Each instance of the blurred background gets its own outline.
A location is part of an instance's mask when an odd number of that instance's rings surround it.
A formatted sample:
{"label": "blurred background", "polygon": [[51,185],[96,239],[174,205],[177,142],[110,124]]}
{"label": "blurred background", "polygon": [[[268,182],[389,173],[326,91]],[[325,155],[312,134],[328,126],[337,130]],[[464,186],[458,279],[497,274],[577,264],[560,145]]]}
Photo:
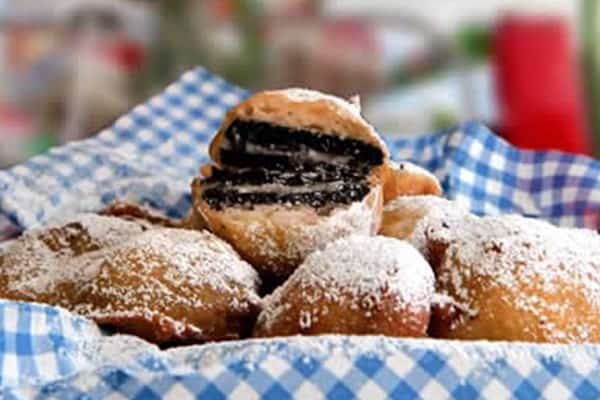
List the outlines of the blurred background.
{"label": "blurred background", "polygon": [[57,144],[84,138],[108,126],[120,115],[159,90],[187,69],[201,65],[248,89],[302,86],[346,96],[361,94],[364,115],[382,134],[417,136],[470,119],[481,120],[512,143],[523,148],[552,149],[598,156],[600,151],[600,39],[600,17],[597,0],[488,0],[420,1],[349,0],[0,0],[0,167],[9,166]]}

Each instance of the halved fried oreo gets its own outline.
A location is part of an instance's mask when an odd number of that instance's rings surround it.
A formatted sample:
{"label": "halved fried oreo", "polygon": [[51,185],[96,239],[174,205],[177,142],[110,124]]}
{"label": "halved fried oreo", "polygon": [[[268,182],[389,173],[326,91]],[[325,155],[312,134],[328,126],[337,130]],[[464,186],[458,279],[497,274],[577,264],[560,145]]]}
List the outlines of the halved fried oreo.
{"label": "halved fried oreo", "polygon": [[263,92],[249,98],[229,111],[221,128],[211,143],[210,152],[214,165],[202,169],[205,176],[195,179],[193,183],[194,210],[204,219],[211,230],[228,241],[269,280],[280,280],[290,275],[309,253],[336,239],[355,233],[374,234],[379,227],[383,197],[382,187],[387,174],[389,156],[386,147],[374,130],[361,116],[356,105],[339,98],[303,89],[284,90]]}

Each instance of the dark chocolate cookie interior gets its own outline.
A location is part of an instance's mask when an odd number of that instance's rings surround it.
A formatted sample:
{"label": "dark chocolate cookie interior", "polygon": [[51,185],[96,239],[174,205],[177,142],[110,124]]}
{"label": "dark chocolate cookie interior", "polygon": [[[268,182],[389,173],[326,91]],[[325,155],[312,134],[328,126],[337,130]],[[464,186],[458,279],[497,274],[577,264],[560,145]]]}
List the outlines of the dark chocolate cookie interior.
{"label": "dark chocolate cookie interior", "polygon": [[322,161],[331,163],[358,166],[365,165],[373,166],[382,164],[384,156],[380,148],[356,139],[344,138],[335,135],[306,130],[291,128],[265,122],[236,120],[230,125],[225,134],[225,141],[221,149],[221,160],[223,165],[230,165],[236,167],[255,167],[259,165],[269,168],[285,167],[290,165],[311,160],[317,162]]}
{"label": "dark chocolate cookie interior", "polygon": [[373,167],[382,164],[384,156],[380,148],[359,140],[342,138],[328,134],[279,126],[264,122],[235,120],[228,129],[220,150],[220,159],[224,169],[213,168],[211,177],[203,179],[203,198],[213,208],[219,209],[233,206],[250,208],[255,205],[270,204],[308,205],[315,208],[322,208],[338,204],[349,204],[363,199],[370,191],[368,176]]}
{"label": "dark chocolate cookie interior", "polygon": [[249,208],[255,205],[266,204],[285,204],[294,205],[305,204],[315,208],[321,208],[331,204],[349,204],[363,199],[370,189],[366,174],[343,167],[324,164],[300,167],[297,171],[260,169],[235,172],[213,169],[213,175],[209,178],[203,180],[203,196],[206,202],[213,208],[220,209],[224,207],[237,206]]}
{"label": "dark chocolate cookie interior", "polygon": [[282,169],[269,169],[261,167],[251,169],[235,170],[225,170],[214,168],[211,176],[203,180],[205,186],[218,183],[230,186],[237,185],[249,185],[278,184],[292,186],[299,186],[317,183],[332,182],[342,180],[360,181],[365,179],[369,171],[369,168],[352,168],[347,166],[327,164],[323,163],[317,164],[308,163],[310,164],[296,164],[293,169],[280,168]]}

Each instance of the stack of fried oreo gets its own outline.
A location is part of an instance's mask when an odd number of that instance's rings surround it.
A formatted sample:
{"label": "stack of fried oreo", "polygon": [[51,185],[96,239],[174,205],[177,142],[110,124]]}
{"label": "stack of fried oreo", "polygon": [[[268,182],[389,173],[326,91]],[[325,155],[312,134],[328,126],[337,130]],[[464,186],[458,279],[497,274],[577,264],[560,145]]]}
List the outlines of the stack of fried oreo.
{"label": "stack of fried oreo", "polygon": [[287,277],[308,254],[338,237],[357,233],[374,234],[379,228],[383,195],[382,188],[388,166],[387,149],[374,130],[361,116],[357,105],[335,97],[304,89],[288,89],[260,93],[236,106],[228,113],[220,130],[211,144],[210,153],[213,163],[193,184],[194,209],[212,231],[234,244],[237,250],[267,278],[277,280]]}

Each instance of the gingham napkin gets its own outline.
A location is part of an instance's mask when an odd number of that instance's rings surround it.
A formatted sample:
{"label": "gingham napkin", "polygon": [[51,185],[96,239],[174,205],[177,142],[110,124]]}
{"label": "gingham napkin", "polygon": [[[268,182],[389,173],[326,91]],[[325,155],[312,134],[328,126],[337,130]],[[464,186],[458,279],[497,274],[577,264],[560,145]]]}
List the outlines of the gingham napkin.
{"label": "gingham napkin", "polygon": [[572,346],[406,339],[337,336],[284,338],[267,340],[254,340],[193,346],[164,351],[139,339],[125,336],[103,337],[93,323],[50,306],[6,302],[0,304],[0,324],[5,327],[2,336],[0,397],[10,399],[178,399],[289,399],[381,399],[449,399],[526,399],[542,398],[561,399],[597,399],[600,394],[600,376],[599,372],[600,347],[588,345]]}
{"label": "gingham napkin", "polygon": [[[428,340],[336,337],[259,340],[185,348],[167,352],[126,337],[103,338],[93,323],[53,307],[0,301],[0,394],[5,398],[137,398],[142,399],[165,398],[334,398],[478,398],[600,398],[600,349],[596,346],[549,346],[525,344],[456,343]],[[189,72],[159,95],[119,119],[114,126],[94,138],[55,149],[14,168],[0,172],[0,235],[8,236],[55,217],[98,208],[116,198],[126,198],[148,204],[178,218],[190,207],[189,183],[201,163],[205,161],[208,142],[228,108],[248,94],[200,68]],[[600,227],[600,164],[593,160],[554,152],[527,152],[514,149],[477,122],[469,122],[450,130],[411,140],[386,138],[394,159],[410,160],[434,172],[442,182],[447,196],[468,205],[472,211],[481,214],[513,212],[544,218],[565,226]]]}

